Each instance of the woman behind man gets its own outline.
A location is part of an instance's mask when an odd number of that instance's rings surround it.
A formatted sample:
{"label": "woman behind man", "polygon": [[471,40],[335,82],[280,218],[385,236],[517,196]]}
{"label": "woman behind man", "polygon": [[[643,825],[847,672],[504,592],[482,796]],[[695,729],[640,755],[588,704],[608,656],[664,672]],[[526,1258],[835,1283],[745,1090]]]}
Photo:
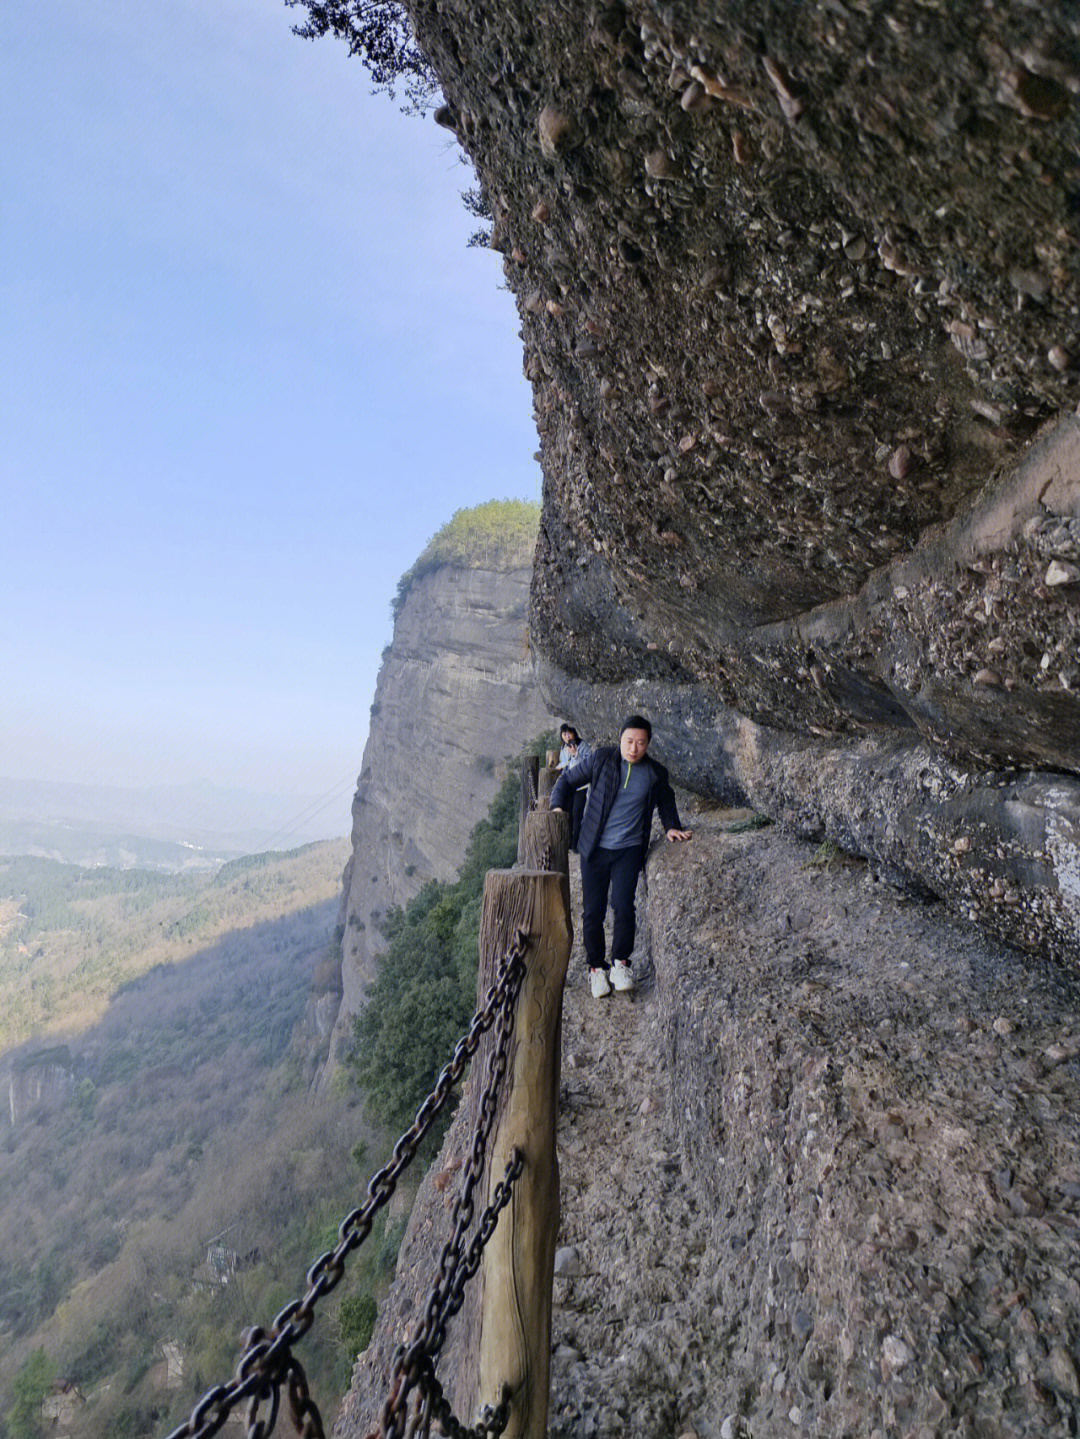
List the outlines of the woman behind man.
{"label": "woman behind man", "polygon": [[[564,722],[560,729],[561,748],[557,767],[562,772],[578,762],[588,757],[591,752],[590,746],[582,740],[576,728],[568,722]],[[574,793],[570,817],[570,850],[576,853],[582,819],[587,801],[588,786]]]}

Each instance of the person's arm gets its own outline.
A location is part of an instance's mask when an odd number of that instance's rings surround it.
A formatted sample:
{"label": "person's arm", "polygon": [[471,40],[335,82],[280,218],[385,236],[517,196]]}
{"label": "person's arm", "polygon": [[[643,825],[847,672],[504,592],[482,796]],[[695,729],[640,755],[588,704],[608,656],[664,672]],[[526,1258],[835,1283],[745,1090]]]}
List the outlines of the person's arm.
{"label": "person's arm", "polygon": [[667,840],[672,843],[689,840],[692,836],[692,832],[682,827],[673,790],[667,777],[666,771],[662,771],[656,794],[657,807]]}
{"label": "person's arm", "polygon": [[573,793],[581,786],[589,784],[591,779],[590,769],[591,755],[580,759],[561,773],[551,793],[549,804],[549,810],[562,810]]}

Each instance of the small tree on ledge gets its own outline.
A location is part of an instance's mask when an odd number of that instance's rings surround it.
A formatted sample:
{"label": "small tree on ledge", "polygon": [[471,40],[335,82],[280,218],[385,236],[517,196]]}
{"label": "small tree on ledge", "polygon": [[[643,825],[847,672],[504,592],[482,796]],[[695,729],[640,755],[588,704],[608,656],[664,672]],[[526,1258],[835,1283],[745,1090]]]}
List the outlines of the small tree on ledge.
{"label": "small tree on ledge", "polygon": [[331,35],[345,42],[350,55],[359,57],[374,81],[376,89],[385,89],[393,98],[396,86],[400,85],[406,98],[405,112],[420,112],[428,108],[438,91],[437,79],[426,57],[418,45],[406,7],[395,0],[284,0],[290,8],[301,6],[308,11],[308,21],[293,28],[301,38],[313,39]]}

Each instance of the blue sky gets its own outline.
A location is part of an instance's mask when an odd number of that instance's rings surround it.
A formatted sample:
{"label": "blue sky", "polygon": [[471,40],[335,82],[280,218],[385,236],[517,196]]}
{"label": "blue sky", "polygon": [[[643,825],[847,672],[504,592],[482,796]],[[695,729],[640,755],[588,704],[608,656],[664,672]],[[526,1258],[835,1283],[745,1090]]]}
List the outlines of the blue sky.
{"label": "blue sky", "polygon": [[5,517],[0,575],[0,774],[132,785],[202,779],[309,798],[340,787],[327,816],[327,833],[344,833],[396,579],[455,508],[507,495],[539,499],[540,475],[514,308],[495,253],[465,248],[475,223],[458,196],[473,181],[446,132],[371,91],[365,70],[332,41],[304,42],[290,32],[303,13],[271,0],[161,0],[154,4],[60,2],[52,6],[7,6],[0,24],[0,118],[3,206],[0,237],[0,465]]}

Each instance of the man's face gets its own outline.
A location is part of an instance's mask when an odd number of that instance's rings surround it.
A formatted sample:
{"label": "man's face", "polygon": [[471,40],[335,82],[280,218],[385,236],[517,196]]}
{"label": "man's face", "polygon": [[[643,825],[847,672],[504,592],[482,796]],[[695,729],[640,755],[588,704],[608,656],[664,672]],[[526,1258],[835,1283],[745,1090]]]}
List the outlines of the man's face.
{"label": "man's face", "polygon": [[628,728],[622,732],[620,739],[620,750],[622,758],[633,764],[641,760],[646,754],[649,744],[649,736],[645,730],[637,728]]}

